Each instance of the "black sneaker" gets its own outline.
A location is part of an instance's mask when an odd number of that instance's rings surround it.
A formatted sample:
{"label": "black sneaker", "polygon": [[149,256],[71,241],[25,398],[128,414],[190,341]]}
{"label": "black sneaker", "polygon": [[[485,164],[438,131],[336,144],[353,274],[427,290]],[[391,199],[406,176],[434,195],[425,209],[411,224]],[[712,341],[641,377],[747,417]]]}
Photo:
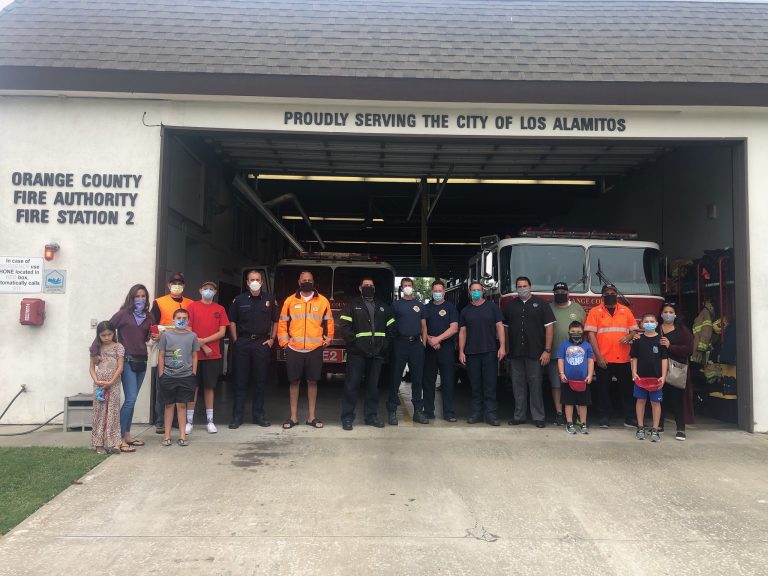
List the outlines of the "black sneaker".
{"label": "black sneaker", "polygon": [[500,424],[498,420],[495,416],[488,416],[490,417],[486,418],[486,423],[491,426],[499,426]]}
{"label": "black sneaker", "polygon": [[601,418],[599,422],[599,427],[605,429],[609,428],[610,427],[608,418]]}
{"label": "black sneaker", "polygon": [[565,423],[564,416],[562,412],[558,412],[556,415],[554,424],[557,426],[563,426]]}
{"label": "black sneaker", "polygon": [[392,426],[396,426],[398,425],[398,421],[396,412],[389,412],[388,415],[388,424]]}
{"label": "black sneaker", "polygon": [[626,419],[624,422],[624,427],[631,429],[636,429],[638,426],[637,421],[632,419]]}
{"label": "black sneaker", "polygon": [[482,419],[481,417],[475,415],[471,415],[467,420],[467,424],[474,424],[478,423],[483,420]]}
{"label": "black sneaker", "polygon": [[342,422],[342,426],[343,430],[345,430],[349,431],[353,429],[353,425],[352,421],[346,420]]}
{"label": "black sneaker", "polygon": [[365,424],[369,426],[377,427],[378,428],[383,428],[385,424],[384,423],[383,421],[376,416],[365,420]]}
{"label": "black sneaker", "polygon": [[538,420],[534,421],[536,428],[545,428],[546,424],[545,425],[545,421],[541,420]]}
{"label": "black sneaker", "polygon": [[686,436],[685,432],[677,430],[675,437],[675,440],[681,441],[685,441],[686,440]]}
{"label": "black sneaker", "polygon": [[420,424],[429,424],[429,420],[422,412],[418,411],[415,411],[413,417],[413,421]]}
{"label": "black sneaker", "polygon": [[513,426],[522,425],[526,423],[526,420],[520,420],[512,418],[508,423],[509,425]]}

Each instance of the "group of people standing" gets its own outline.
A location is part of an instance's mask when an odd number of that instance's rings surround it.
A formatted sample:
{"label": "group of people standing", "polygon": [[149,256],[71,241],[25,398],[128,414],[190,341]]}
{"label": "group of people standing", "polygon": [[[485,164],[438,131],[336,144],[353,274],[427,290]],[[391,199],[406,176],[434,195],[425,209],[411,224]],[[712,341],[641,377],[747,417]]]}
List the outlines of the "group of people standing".
{"label": "group of people standing", "polygon": [[[163,436],[163,445],[171,446],[171,428],[175,407],[179,428],[178,445],[187,447],[199,388],[203,390],[207,431],[214,434],[214,391],[224,365],[219,343],[229,329],[235,368],[235,394],[230,430],[242,426],[246,391],[252,390],[251,418],[254,425],[271,426],[265,415],[264,396],[273,346],[284,347],[289,389],[289,416],[282,426],[288,430],[298,424],[299,383],[305,378],[308,391],[308,425],[320,429],[325,424],[316,414],[317,384],[323,370],[323,351],[338,334],[346,343],[346,369],[341,410],[342,429],[352,431],[359,387],[365,383],[364,424],[379,427],[386,425],[379,415],[379,382],[385,360],[392,356],[386,408],[388,425],[398,425],[399,391],[404,369],[409,366],[414,423],[427,424],[437,416],[435,407],[438,373],[442,391],[442,417],[449,422],[457,422],[454,398],[456,357],[465,366],[472,391],[469,424],[484,422],[498,427],[496,388],[499,362],[508,355],[515,406],[510,425],[526,424],[529,410],[536,428],[546,427],[542,376],[548,374],[555,414],[554,423],[572,433],[588,434],[587,409],[596,395],[598,426],[609,428],[613,395],[621,398],[625,426],[636,428],[638,439],[646,438],[642,420],[647,399],[652,405],[651,441],[663,430],[663,397],[672,405],[678,441],[686,439],[682,389],[665,385],[668,358],[686,364],[692,348],[692,334],[677,318],[674,304],[663,304],[660,327],[654,314],[644,315],[642,332],[629,308],[618,302],[618,290],[610,283],[602,288],[602,303],[587,312],[570,298],[567,283],[555,283],[552,303],[532,295],[530,278],[516,278],[517,296],[502,308],[484,297],[484,287],[477,281],[469,285],[469,304],[460,311],[445,299],[445,284],[437,279],[431,286],[431,299],[426,304],[415,298],[413,279],[402,278],[399,297],[391,306],[377,297],[374,278],[361,278],[359,295],[347,302],[335,325],[329,301],[317,291],[311,271],[300,272],[296,292],[288,296],[280,309],[274,296],[264,291],[261,271],[253,270],[246,275],[247,290],[235,298],[227,311],[214,301],[218,286],[212,281],[202,282],[196,302],[184,296],[184,275],[175,273],[168,282],[168,293],[149,304],[149,292],[141,283],[132,287],[119,311],[96,327],[97,336],[90,350],[90,372],[94,385],[92,444],[98,451],[132,452],[145,442],[130,435],[134,408],[150,359],[147,351],[157,349],[156,431]],[[659,390],[649,391],[637,385],[639,379],[658,378]],[[120,406],[120,380],[125,401]]]}

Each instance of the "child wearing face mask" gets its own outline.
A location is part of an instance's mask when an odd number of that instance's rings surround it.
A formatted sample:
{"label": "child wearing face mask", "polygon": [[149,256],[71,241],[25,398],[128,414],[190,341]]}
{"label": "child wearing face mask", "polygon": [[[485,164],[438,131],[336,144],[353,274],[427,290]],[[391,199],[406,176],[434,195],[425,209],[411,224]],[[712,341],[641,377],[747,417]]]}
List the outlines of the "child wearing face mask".
{"label": "child wearing face mask", "polygon": [[[589,434],[587,423],[587,408],[591,403],[590,384],[594,376],[594,353],[590,344],[584,341],[584,328],[582,322],[574,321],[569,324],[568,331],[568,340],[561,343],[557,353],[557,362],[560,379],[562,383],[561,398],[564,407],[566,423],[566,431],[570,434],[577,434],[573,421],[574,406],[576,406],[580,422],[582,421],[581,434]],[[582,391],[574,390],[571,386],[573,382],[585,382],[587,387]]]}
{"label": "child wearing face mask", "polygon": [[[661,403],[663,399],[663,391],[661,387],[665,381],[668,365],[668,355],[667,348],[661,344],[661,335],[657,332],[658,322],[655,314],[645,313],[642,318],[643,334],[632,343],[630,355],[633,381],[635,381],[634,390],[634,396],[636,400],[636,408],[637,424],[636,439],[643,440],[646,436],[646,431],[644,427],[644,419],[646,404],[650,399],[652,414],[652,427],[649,431],[651,442],[660,442],[659,428],[661,413]],[[637,385],[638,378],[652,378],[657,380],[659,384],[659,389],[651,391]]]}
{"label": "child wearing face mask", "polygon": [[175,311],[173,315],[173,328],[164,331],[160,337],[158,364],[158,394],[164,406],[164,434],[162,446],[171,446],[171,429],[175,404],[179,426],[179,438],[177,442],[178,446],[187,446],[186,431],[186,405],[193,400],[197,381],[196,377],[198,365],[197,351],[201,348],[196,334],[187,329],[189,321],[189,312],[183,308]]}

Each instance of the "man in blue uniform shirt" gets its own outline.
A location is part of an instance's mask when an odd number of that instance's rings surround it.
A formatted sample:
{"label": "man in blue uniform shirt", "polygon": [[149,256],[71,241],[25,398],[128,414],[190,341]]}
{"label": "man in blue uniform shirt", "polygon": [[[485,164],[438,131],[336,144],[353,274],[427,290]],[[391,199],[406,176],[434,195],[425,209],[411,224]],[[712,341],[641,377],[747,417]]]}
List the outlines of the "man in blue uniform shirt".
{"label": "man in blue uniform shirt", "polygon": [[234,347],[236,390],[232,420],[228,428],[235,429],[242,424],[246,389],[253,380],[252,418],[253,423],[266,427],[271,426],[264,413],[264,394],[267,380],[271,349],[275,341],[279,311],[274,297],[262,290],[263,280],[261,273],[255,269],[246,274],[248,290],[235,298],[227,311],[230,322],[230,334]]}
{"label": "man in blue uniform shirt", "polygon": [[395,321],[396,333],[392,355],[392,377],[387,404],[388,416],[388,424],[397,425],[397,408],[399,404],[399,388],[406,363],[408,364],[412,385],[412,401],[414,408],[413,421],[419,423],[428,425],[429,421],[424,412],[422,389],[422,382],[424,359],[424,344],[421,337],[422,333],[423,304],[414,298],[413,279],[405,277],[401,281],[400,286],[401,298],[393,303],[391,309]]}
{"label": "man in blue uniform shirt", "polygon": [[435,418],[435,404],[436,378],[439,370],[441,382],[443,410],[443,418],[449,422],[456,422],[454,403],[455,360],[455,336],[458,332],[459,313],[451,302],[445,302],[445,285],[440,279],[432,282],[432,300],[424,306],[422,322],[422,339],[425,343],[424,375],[423,382],[424,411],[427,418]]}

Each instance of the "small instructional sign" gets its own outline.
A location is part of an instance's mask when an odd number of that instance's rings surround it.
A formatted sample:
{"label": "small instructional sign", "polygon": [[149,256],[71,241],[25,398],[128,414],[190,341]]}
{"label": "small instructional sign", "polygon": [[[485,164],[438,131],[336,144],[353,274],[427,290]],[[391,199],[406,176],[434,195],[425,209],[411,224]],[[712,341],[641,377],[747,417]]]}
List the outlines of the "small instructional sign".
{"label": "small instructional sign", "polygon": [[66,292],[66,270],[49,269],[44,271],[44,280],[43,291],[46,293],[57,293],[62,294]]}
{"label": "small instructional sign", "polygon": [[37,293],[42,292],[43,286],[43,257],[25,257],[3,256],[0,259],[0,293]]}

